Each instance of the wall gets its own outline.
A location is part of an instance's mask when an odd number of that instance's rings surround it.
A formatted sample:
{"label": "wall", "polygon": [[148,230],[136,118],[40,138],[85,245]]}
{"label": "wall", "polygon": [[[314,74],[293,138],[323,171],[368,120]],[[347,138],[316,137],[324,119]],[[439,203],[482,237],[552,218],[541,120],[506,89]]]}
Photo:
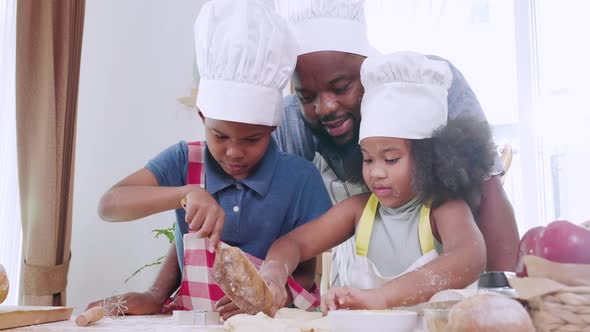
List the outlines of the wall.
{"label": "wall", "polygon": [[203,2],[199,0],[178,0],[167,2],[152,0],[87,0],[80,80],[72,236],[72,256],[67,293],[69,305],[81,309],[89,302],[110,295],[113,291],[144,290],[151,284],[159,267],[149,268],[127,283],[122,282],[136,269],[166,253],[168,246],[166,239],[153,239],[151,229],[169,227],[175,219],[171,211],[129,223],[108,223],[100,220],[97,214],[97,205],[101,195],[112,185],[130,173],[144,166],[146,162],[164,148],[181,140],[202,139],[202,129],[194,112],[174,100],[190,92],[194,54],[193,23]]}

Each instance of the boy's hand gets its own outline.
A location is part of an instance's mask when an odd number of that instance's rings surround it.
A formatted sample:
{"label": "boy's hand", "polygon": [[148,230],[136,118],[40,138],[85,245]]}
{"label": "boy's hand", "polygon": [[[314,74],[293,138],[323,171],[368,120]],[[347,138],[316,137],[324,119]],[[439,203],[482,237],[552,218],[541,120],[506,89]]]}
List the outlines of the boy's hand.
{"label": "boy's hand", "polygon": [[[115,296],[120,298],[123,306],[123,313],[127,315],[148,315],[161,313],[163,308],[163,303],[152,293],[148,291],[143,293],[131,292]],[[99,300],[91,303],[87,306],[85,310],[102,305],[104,300]],[[112,300],[116,302],[116,299]]]}
{"label": "boy's hand", "polygon": [[216,302],[214,310],[216,310],[219,314],[222,319],[226,321],[227,320],[234,315],[243,313],[245,312],[241,309],[235,304],[234,304],[228,296],[225,296],[222,298],[217,302]]}
{"label": "boy's hand", "polygon": [[212,196],[205,190],[197,186],[191,185],[189,189],[188,193],[185,197],[186,204],[185,208],[186,212],[185,220],[189,225],[190,230],[196,231],[198,238],[210,238],[210,244],[209,251],[213,252],[220,242],[221,234],[223,229],[225,214],[223,210]]}
{"label": "boy's hand", "polygon": [[358,289],[350,287],[334,287],[329,289],[328,293],[322,298],[322,311],[325,316],[329,310],[348,309],[387,309],[387,304],[383,292],[378,289]]}

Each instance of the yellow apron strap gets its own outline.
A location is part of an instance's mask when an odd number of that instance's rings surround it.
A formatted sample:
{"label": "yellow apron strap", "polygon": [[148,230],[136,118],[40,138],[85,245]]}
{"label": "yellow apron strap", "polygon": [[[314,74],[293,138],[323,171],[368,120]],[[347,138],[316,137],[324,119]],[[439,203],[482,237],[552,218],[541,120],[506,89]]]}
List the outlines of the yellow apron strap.
{"label": "yellow apron strap", "polygon": [[425,254],[435,249],[434,243],[434,239],[431,228],[430,219],[430,213],[431,209],[429,204],[424,204],[421,209],[420,213],[418,229],[419,233],[419,237],[422,254]]}
{"label": "yellow apron strap", "polygon": [[367,256],[370,239],[373,225],[379,201],[375,195],[371,194],[369,198],[361,216],[357,230],[356,237],[356,254],[359,256]]}

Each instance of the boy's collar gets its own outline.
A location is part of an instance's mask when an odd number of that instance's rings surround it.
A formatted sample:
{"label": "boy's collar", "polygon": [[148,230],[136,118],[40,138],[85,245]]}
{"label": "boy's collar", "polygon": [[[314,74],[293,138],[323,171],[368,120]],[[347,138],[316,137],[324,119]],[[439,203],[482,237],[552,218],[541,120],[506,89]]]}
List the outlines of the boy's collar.
{"label": "boy's collar", "polygon": [[215,194],[221,190],[226,188],[239,182],[244,185],[253,190],[263,197],[268,193],[275,169],[280,156],[280,153],[274,139],[271,138],[266,151],[258,165],[248,177],[239,181],[233,179],[226,173],[223,170],[209,152],[205,143],[205,183],[207,191],[211,194]]}

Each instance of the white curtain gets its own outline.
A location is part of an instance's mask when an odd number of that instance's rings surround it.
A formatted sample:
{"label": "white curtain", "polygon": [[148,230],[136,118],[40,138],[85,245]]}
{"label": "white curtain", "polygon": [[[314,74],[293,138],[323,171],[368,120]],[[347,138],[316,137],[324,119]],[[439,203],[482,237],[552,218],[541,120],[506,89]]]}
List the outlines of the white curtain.
{"label": "white curtain", "polygon": [[15,45],[16,29],[16,0],[1,0],[0,5],[0,51],[0,262],[7,270],[10,286],[8,297],[3,304],[16,305],[18,300],[21,260],[21,219],[19,201],[16,140],[15,95],[15,59],[16,49]]}

